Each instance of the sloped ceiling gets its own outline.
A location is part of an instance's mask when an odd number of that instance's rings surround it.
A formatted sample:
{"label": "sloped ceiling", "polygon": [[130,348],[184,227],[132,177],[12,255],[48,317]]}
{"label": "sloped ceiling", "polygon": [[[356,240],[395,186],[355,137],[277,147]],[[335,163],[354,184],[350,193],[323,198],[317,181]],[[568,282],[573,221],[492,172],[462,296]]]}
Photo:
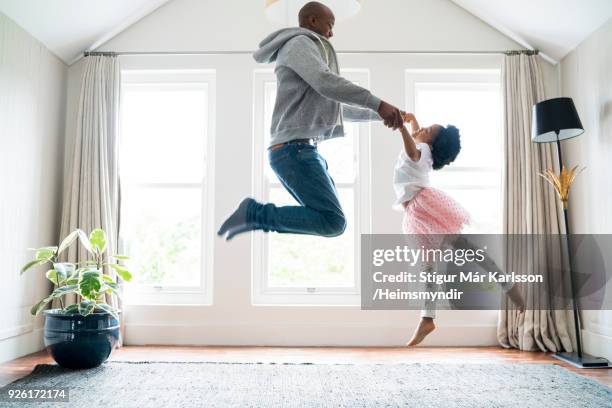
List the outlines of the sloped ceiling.
{"label": "sloped ceiling", "polygon": [[71,64],[83,51],[94,48],[139,20],[145,16],[171,0],[0,0],[0,11],[6,15],[40,41],[67,64]]}
{"label": "sloped ceiling", "polygon": [[527,48],[536,48],[558,62],[599,27],[612,18],[612,0],[450,0]]}
{"label": "sloped ceiling", "polygon": [[[173,0],[0,0],[0,10],[44,44],[69,65],[76,60],[84,50],[94,49],[153,11]],[[527,48],[536,48],[554,60],[559,61],[588,36],[612,17],[612,0],[448,0],[453,2]]]}

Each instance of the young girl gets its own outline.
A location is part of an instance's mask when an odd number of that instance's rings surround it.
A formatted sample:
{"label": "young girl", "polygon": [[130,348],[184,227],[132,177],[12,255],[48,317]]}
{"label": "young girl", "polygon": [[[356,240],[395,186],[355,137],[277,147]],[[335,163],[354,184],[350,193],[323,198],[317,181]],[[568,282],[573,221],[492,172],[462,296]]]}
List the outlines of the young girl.
{"label": "young girl", "polygon": [[[418,235],[417,239],[424,247],[439,247],[443,236],[460,234],[464,227],[469,221],[469,213],[455,200],[441,190],[429,187],[429,171],[440,169],[454,161],[461,150],[459,130],[450,124],[446,127],[437,124],[421,129],[413,113],[407,113],[404,120],[411,124],[412,136],[403,125],[400,129],[403,140],[404,148],[401,152],[395,167],[394,186],[397,198],[394,207],[404,210],[404,217],[402,225],[404,234]],[[421,313],[421,320],[407,346],[413,346],[418,344],[435,329],[435,302],[427,301]],[[501,286],[522,313],[524,301],[516,284],[512,288]],[[424,265],[430,271],[431,265]],[[495,267],[489,261],[489,267]]]}

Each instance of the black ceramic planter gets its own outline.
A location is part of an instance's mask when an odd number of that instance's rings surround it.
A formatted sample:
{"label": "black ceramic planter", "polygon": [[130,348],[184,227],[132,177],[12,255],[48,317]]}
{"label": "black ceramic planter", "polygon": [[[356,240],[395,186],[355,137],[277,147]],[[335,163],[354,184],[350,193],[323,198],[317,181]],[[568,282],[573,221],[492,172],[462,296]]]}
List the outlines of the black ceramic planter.
{"label": "black ceramic planter", "polygon": [[56,362],[63,367],[77,369],[97,367],[107,360],[119,340],[120,332],[120,325],[117,319],[106,313],[93,313],[85,317],[78,314],[62,314],[59,309],[44,311],[45,319],[44,342],[47,349]]}

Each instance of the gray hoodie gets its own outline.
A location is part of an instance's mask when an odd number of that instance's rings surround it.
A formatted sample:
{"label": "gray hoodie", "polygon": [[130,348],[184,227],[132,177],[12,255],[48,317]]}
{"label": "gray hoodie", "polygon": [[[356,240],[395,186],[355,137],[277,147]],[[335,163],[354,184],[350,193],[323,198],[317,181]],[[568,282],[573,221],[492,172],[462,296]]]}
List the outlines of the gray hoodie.
{"label": "gray hoodie", "polygon": [[381,100],[362,87],[356,85],[340,76],[336,52],[331,43],[324,37],[306,28],[286,28],[272,33],[260,43],[260,48],[253,55],[255,60],[260,63],[276,63],[275,73],[277,77],[277,95],[272,118],[270,145],[282,143],[295,139],[310,138],[320,141],[335,137],[344,136],[343,118],[350,121],[362,121],[381,120],[377,112]]}

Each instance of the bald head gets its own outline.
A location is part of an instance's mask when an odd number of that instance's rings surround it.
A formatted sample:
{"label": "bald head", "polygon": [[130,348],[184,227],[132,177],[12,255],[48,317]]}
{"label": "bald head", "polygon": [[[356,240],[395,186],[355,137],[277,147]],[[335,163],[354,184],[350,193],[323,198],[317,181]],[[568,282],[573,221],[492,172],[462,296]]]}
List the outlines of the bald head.
{"label": "bald head", "polygon": [[319,2],[313,1],[304,5],[300,10],[298,15],[300,24],[300,26],[307,23],[309,18],[313,17],[318,18],[322,17],[326,14],[333,14],[333,12],[325,5]]}
{"label": "bald head", "polygon": [[327,38],[331,38],[333,35],[333,27],[335,23],[335,16],[330,8],[319,2],[313,1],[304,5],[300,10],[298,15],[300,28],[301,27],[309,29]]}

